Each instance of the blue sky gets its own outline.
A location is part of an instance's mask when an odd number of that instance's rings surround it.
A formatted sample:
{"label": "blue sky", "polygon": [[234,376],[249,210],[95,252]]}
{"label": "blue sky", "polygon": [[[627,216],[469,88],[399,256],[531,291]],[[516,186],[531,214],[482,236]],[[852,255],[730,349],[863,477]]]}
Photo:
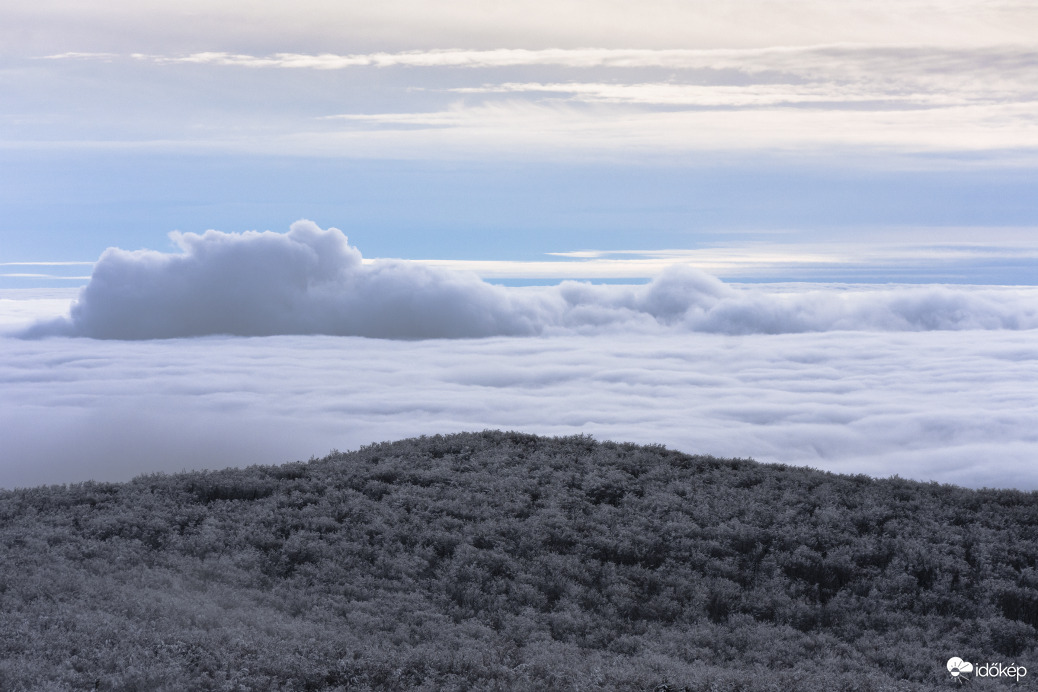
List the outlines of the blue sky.
{"label": "blue sky", "polygon": [[[534,261],[567,259],[545,254],[584,251],[716,250],[710,259],[739,251],[778,249],[792,261],[816,254],[851,263],[778,266],[762,259],[762,265],[703,267],[733,280],[920,281],[1027,284],[1037,282],[1035,235],[1027,225],[1035,210],[1031,170],[902,171],[882,172],[776,164],[600,166],[572,163],[461,163],[416,162],[226,156],[47,154],[17,152],[18,165],[3,168],[4,262],[95,260],[106,247],[172,249],[169,231],[285,229],[305,211],[318,222],[343,228],[368,257]],[[83,276],[89,266],[35,267],[7,265],[3,273],[44,273]],[[939,258],[929,249],[936,244],[957,249],[954,256]],[[4,288],[42,283],[7,277]]]}
{"label": "blue sky", "polygon": [[[290,10],[251,3],[7,3],[0,13],[0,257],[0,288],[69,285],[45,276],[85,276],[90,266],[13,265],[19,262],[94,261],[106,247],[172,249],[168,232],[283,230],[300,217],[343,229],[367,257],[555,263],[559,268],[469,265],[491,280],[585,278],[646,279],[675,256],[730,280],[877,281],[1036,284],[1038,258],[1038,7],[1021,2],[763,2],[650,2],[633,11],[627,3],[548,2],[431,4],[397,0],[380,4],[305,2]],[[653,254],[655,269],[583,266],[594,251],[622,261],[622,250]]]}

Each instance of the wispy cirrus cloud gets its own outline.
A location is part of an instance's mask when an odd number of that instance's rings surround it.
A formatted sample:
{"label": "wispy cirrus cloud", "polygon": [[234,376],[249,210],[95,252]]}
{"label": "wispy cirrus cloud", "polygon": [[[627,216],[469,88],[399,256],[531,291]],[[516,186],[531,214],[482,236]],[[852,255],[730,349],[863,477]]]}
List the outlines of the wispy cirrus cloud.
{"label": "wispy cirrus cloud", "polygon": [[945,152],[1014,152],[1009,159],[1030,161],[1038,148],[1038,121],[1034,120],[1032,103],[982,104],[936,108],[851,109],[843,108],[792,108],[776,105],[718,110],[699,108],[672,109],[640,108],[634,104],[584,103],[554,99],[511,99],[473,104],[457,103],[443,110],[413,112],[343,113],[321,116],[322,121],[340,121],[349,127],[297,133],[285,142],[310,150],[322,142],[338,151],[372,155],[380,151],[404,157],[427,156],[433,148],[470,156],[474,151],[513,156],[536,155],[542,157],[591,156],[610,157],[634,154],[669,158],[696,151],[775,152],[802,151],[825,157],[834,149],[911,154]]}
{"label": "wispy cirrus cloud", "polygon": [[1011,79],[1018,74],[1032,74],[1038,67],[1038,49],[1025,45],[974,46],[963,48],[911,45],[821,44],[751,48],[669,49],[628,48],[472,49],[443,49],[345,54],[327,53],[276,53],[265,55],[211,51],[174,55],[139,53],[118,54],[109,52],[67,52],[42,56],[51,60],[76,59],[80,60],[121,58],[163,64],[208,64],[237,67],[328,70],[364,67],[460,67],[473,69],[541,66],[579,68],[658,68],[688,70],[736,70],[748,73],[814,72],[831,76],[838,74],[879,79],[908,74],[927,75],[954,73],[964,78],[986,74]]}
{"label": "wispy cirrus cloud", "polygon": [[58,0],[16,1],[4,4],[0,24],[0,44],[18,49],[41,44],[82,51],[148,46],[161,53],[210,51],[214,45],[232,54],[265,54],[284,52],[336,53],[344,46],[358,46],[358,50],[391,52],[447,46],[487,49],[516,46],[534,49],[603,46],[613,48],[670,48],[682,46],[743,48],[807,45],[821,42],[941,45],[952,46],[1019,43],[1032,40],[1036,10],[1033,3],[1008,0],[871,0],[864,2],[809,0],[729,0],[725,2],[646,0],[634,11],[628,3],[593,0],[523,0],[491,4],[477,0],[456,0],[448,6],[412,0],[388,0],[367,4],[306,0],[287,6],[230,0],[216,4],[194,0],[163,4],[115,0],[99,5]]}
{"label": "wispy cirrus cloud", "polygon": [[371,104],[351,97],[349,108],[336,109],[334,96],[314,105],[287,103],[288,111],[269,121],[249,110],[235,123],[210,122],[187,130],[179,123],[180,136],[204,146],[248,147],[273,153],[333,153],[337,155],[407,157],[495,155],[556,157],[639,153],[658,155],[707,150],[826,151],[836,146],[888,152],[1015,152],[1018,157],[1038,147],[1038,123],[1032,118],[1038,99],[1038,50],[1027,46],[941,47],[866,45],[817,45],[772,48],[662,49],[590,48],[460,50],[454,49],[344,54],[194,52],[180,55],[63,53],[47,56],[53,61],[98,61],[146,65],[159,78],[171,78],[178,69],[212,69],[213,79],[231,79],[227,71],[247,70],[264,81],[286,71],[303,71],[307,80],[324,80],[328,73],[349,72],[371,89]]}
{"label": "wispy cirrus cloud", "polygon": [[611,83],[506,83],[476,87],[450,88],[451,93],[468,94],[513,94],[554,95],[571,102],[719,108],[747,108],[769,106],[810,106],[825,108],[836,105],[886,107],[943,107],[969,104],[972,98],[963,94],[923,93],[917,92],[897,93],[876,89],[831,85],[752,85],[744,86],[659,83],[621,84]]}
{"label": "wispy cirrus cloud", "polygon": [[89,276],[67,276],[45,273],[8,272],[4,273],[0,273],[0,277],[9,278],[40,278],[62,280],[70,280],[77,281],[86,280],[90,278]]}
{"label": "wispy cirrus cloud", "polygon": [[38,279],[61,282],[67,281],[80,282],[90,279],[89,275],[83,275],[84,268],[93,266],[95,262],[85,261],[28,261],[24,262],[0,262],[0,280]]}
{"label": "wispy cirrus cloud", "polygon": [[0,267],[19,266],[91,266],[95,263],[91,261],[24,261],[22,262],[0,262]]}

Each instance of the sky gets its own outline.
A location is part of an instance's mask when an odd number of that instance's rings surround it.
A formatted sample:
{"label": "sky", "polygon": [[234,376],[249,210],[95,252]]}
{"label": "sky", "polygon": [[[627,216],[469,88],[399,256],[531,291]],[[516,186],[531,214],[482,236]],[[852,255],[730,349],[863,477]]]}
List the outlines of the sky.
{"label": "sky", "polygon": [[[0,378],[0,485],[124,477],[135,469],[175,469],[287,460],[389,438],[489,427],[659,442],[690,451],[977,485],[1038,486],[1034,413],[1038,204],[1038,4],[1012,0],[671,1],[379,2],[82,2],[13,0],[0,7]],[[285,410],[326,370],[346,388],[319,387],[309,403]],[[148,439],[163,446],[146,461],[127,452]],[[514,372],[531,377],[486,384],[479,373]],[[452,354],[473,364],[469,377],[443,359]],[[358,372],[368,389],[362,396],[346,386]]]}
{"label": "sky", "polygon": [[[653,277],[676,250],[723,278],[737,280],[838,280],[1036,284],[1038,125],[1038,5],[1015,0],[650,1],[642,3],[531,0],[509,3],[348,2],[250,3],[12,1],[0,10],[0,287],[83,285],[91,265],[18,264],[95,261],[106,248],[170,250],[169,232],[284,230],[301,218],[342,229],[370,257],[498,263],[478,269],[493,280]],[[623,261],[631,250],[654,265],[589,264],[588,252]]]}

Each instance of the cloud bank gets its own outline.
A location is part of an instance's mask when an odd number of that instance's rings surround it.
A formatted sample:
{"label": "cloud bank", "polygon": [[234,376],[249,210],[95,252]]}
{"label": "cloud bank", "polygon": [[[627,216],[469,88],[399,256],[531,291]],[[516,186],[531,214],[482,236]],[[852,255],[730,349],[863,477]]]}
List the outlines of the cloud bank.
{"label": "cloud bank", "polygon": [[687,452],[756,458],[850,473],[891,475],[976,486],[1038,488],[1038,342],[1035,331],[843,332],[734,336],[663,331],[655,334],[563,335],[522,338],[406,341],[324,336],[232,337],[147,341],[0,338],[0,487],[127,478],[145,472],[279,463],[379,441],[426,434],[497,428],[552,435],[588,433],[600,439],[664,444]]}
{"label": "cloud bank", "polygon": [[904,331],[1038,328],[1037,288],[920,287],[879,290],[785,290],[737,288],[686,265],[674,265],[646,286],[608,286],[568,281],[554,287],[510,288],[488,284],[472,274],[410,262],[387,260],[366,261],[341,231],[299,220],[284,234],[270,232],[173,234],[181,253],[110,249],[103,254],[67,317],[39,322],[20,333],[25,337],[64,336],[135,340],[225,335],[254,336],[317,334],[395,339],[464,338],[620,331],[736,334],[821,332],[835,330]]}
{"label": "cloud bank", "polygon": [[182,234],[172,236],[183,252],[178,254],[110,249],[101,256],[87,285],[72,308],[70,318],[43,323],[29,330],[26,335],[63,335],[115,339],[149,339],[225,334],[253,336],[284,334],[324,334],[395,338],[471,337],[533,333],[535,325],[505,291],[480,281],[475,275],[426,268],[416,264],[389,261],[366,264],[339,229],[321,229],[311,222],[299,221],[285,235],[269,232]]}

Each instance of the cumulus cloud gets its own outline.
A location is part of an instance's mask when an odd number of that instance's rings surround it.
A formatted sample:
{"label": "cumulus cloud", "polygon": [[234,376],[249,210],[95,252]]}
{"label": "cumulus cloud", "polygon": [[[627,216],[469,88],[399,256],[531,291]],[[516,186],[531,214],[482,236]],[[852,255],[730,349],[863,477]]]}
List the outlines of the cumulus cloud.
{"label": "cumulus cloud", "polygon": [[366,262],[338,228],[321,229],[310,221],[298,221],[284,234],[270,232],[174,234],[180,253],[108,249],[96,264],[91,278],[66,317],[40,322],[21,332],[25,337],[80,336],[104,339],[159,339],[223,334],[245,336],[316,334],[402,339],[526,336],[549,333],[639,330],[739,334],[855,330],[907,331],[981,329],[1030,329],[1038,327],[1036,289],[985,289],[934,286],[880,290],[812,290],[776,291],[765,288],[737,288],[686,265],[674,265],[646,286],[597,285],[567,281],[557,286],[520,289],[491,285],[472,274],[410,262],[383,260]]}
{"label": "cumulus cloud", "polygon": [[486,284],[473,275],[390,261],[367,264],[338,228],[321,229],[311,222],[299,221],[285,235],[270,232],[173,234],[181,254],[108,249],[97,263],[90,281],[72,308],[70,317],[36,325],[26,335],[64,335],[122,339],[165,338],[223,334],[248,336],[315,333],[392,338],[470,337],[533,332],[530,318],[503,289]]}

